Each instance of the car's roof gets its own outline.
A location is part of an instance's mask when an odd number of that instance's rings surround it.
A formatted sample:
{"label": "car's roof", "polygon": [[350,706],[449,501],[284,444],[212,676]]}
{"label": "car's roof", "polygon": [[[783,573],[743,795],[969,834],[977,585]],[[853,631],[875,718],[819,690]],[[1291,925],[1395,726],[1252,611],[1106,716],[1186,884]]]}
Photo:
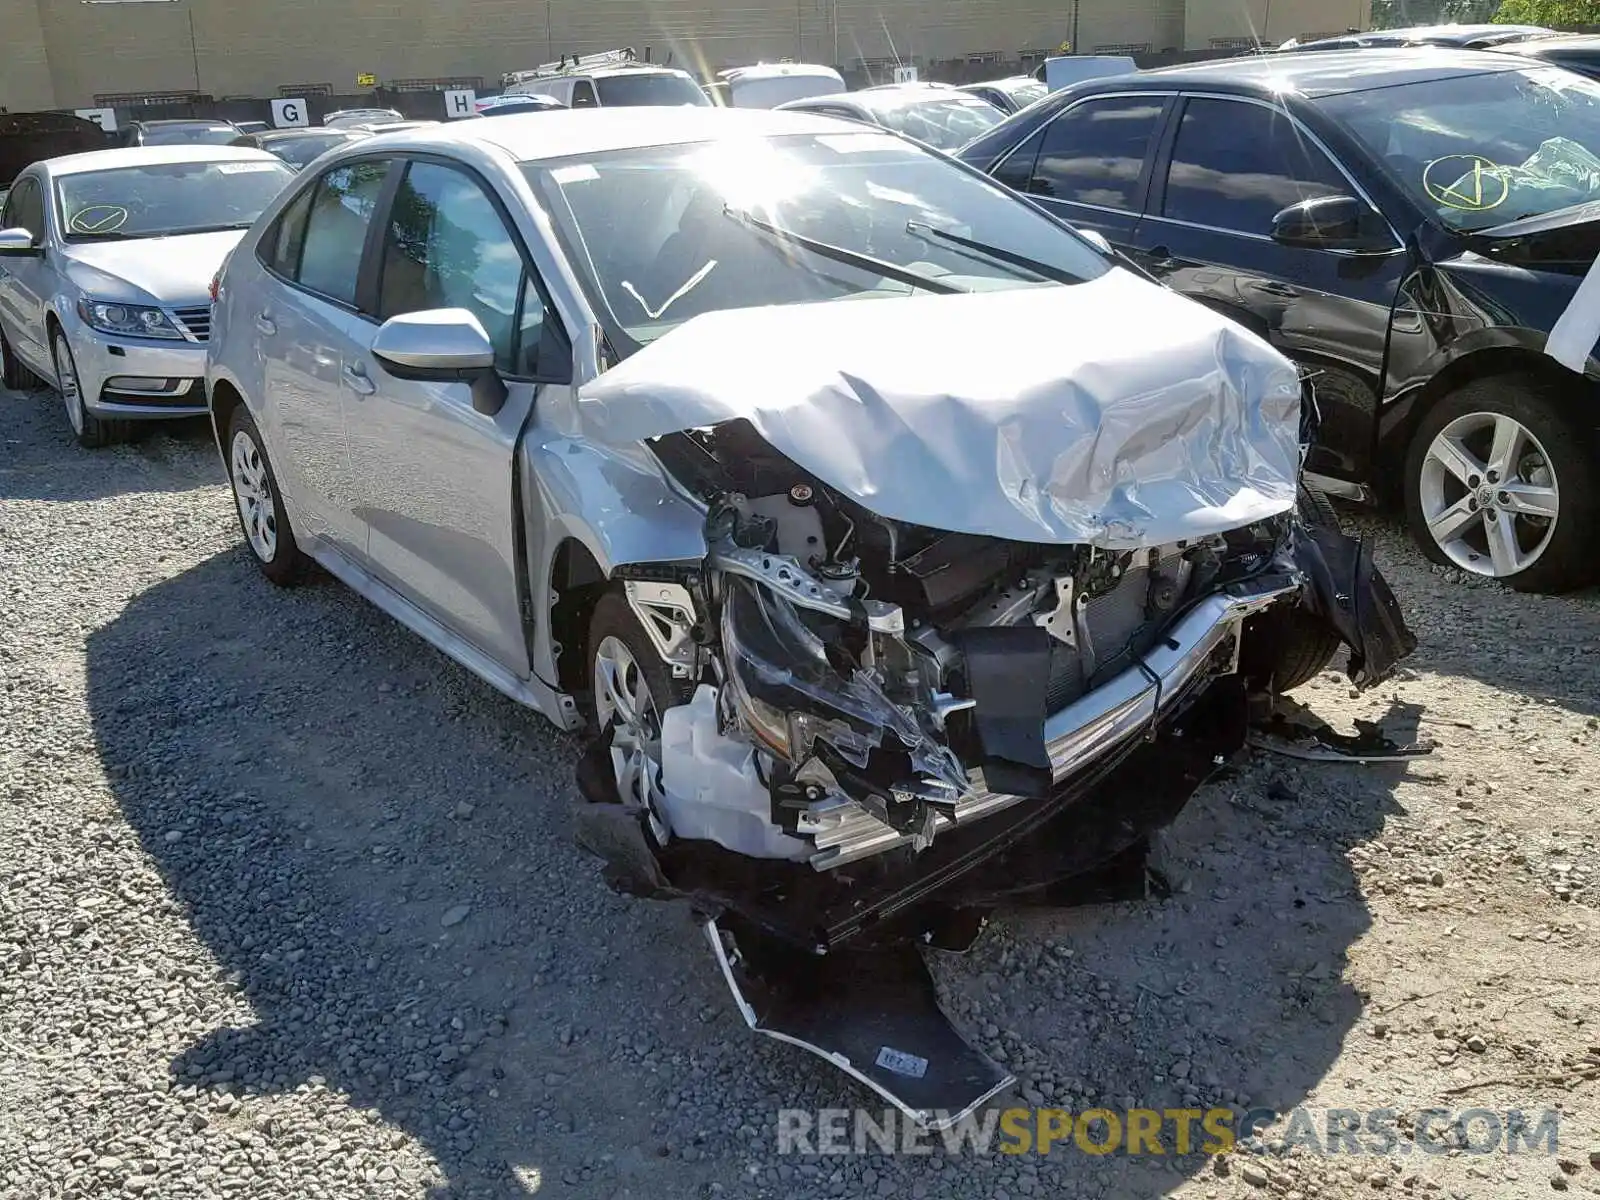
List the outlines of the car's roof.
{"label": "car's roof", "polygon": [[1463,44],[1486,36],[1505,37],[1527,36],[1549,33],[1544,27],[1495,24],[1443,24],[1342,34],[1298,44],[1297,49],[1347,42],[1360,42],[1366,39],[1404,40],[1442,44],[1451,42]]}
{"label": "car's roof", "polygon": [[267,140],[289,140],[308,137],[331,137],[335,136],[351,138],[359,136],[365,130],[349,127],[318,127],[271,129],[263,130],[249,136]]}
{"label": "car's roof", "polygon": [[152,165],[217,161],[221,162],[245,160],[279,162],[275,157],[262,150],[249,147],[206,145],[131,147],[84,152],[46,160],[44,166],[50,175],[56,177],[86,172]]}
{"label": "car's roof", "polygon": [[970,99],[961,89],[948,85],[920,84],[886,85],[855,91],[808,97],[778,106],[783,109],[822,104],[846,105],[870,111],[880,111],[935,101]]}
{"label": "car's roof", "polygon": [[788,134],[839,133],[842,123],[819,115],[774,110],[725,108],[709,106],[663,107],[621,106],[510,115],[496,119],[452,122],[426,128],[374,134],[373,143],[391,147],[444,148],[454,144],[482,143],[495,146],[518,161],[552,160],[580,154],[708,141],[726,137],[762,137]]}
{"label": "car's roof", "polygon": [[186,127],[215,128],[222,128],[233,127],[234,123],[224,118],[178,118],[172,119],[140,120],[134,123],[141,127],[148,128],[158,127],[163,128]]}
{"label": "car's roof", "polygon": [[[1476,73],[1490,73],[1518,69],[1519,63],[1501,54],[1434,47],[1259,54],[1139,72],[1139,84],[1158,84],[1161,89],[1207,88],[1253,94],[1296,94],[1310,98],[1404,84],[1446,79]],[[1130,87],[1128,75],[1090,81],[1076,86],[1072,91]]]}
{"label": "car's roof", "polygon": [[1551,36],[1498,45],[1492,48],[1495,53],[1530,56],[1542,56],[1547,52],[1580,51],[1600,51],[1600,35],[1588,34],[1559,34]]}
{"label": "car's roof", "polygon": [[729,81],[746,81],[776,77],[809,77],[840,78],[838,72],[829,66],[801,63],[760,63],[726,69],[718,72],[719,78]]}

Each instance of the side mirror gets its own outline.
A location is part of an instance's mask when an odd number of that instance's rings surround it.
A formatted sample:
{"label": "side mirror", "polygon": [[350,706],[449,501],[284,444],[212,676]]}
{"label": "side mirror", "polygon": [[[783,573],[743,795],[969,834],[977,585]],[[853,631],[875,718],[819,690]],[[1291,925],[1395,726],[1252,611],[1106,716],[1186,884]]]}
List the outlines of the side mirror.
{"label": "side mirror", "polygon": [[1273,218],[1270,233],[1273,240],[1283,245],[1324,249],[1370,250],[1381,246],[1368,232],[1368,207],[1354,196],[1334,195],[1307,200],[1279,211]]}
{"label": "side mirror", "polygon": [[495,349],[478,318],[466,309],[439,309],[399,315],[384,322],[372,342],[372,353],[388,374],[403,380],[430,382],[465,382],[471,385],[474,410],[489,417],[497,413],[504,404],[508,392],[495,366]]}
{"label": "side mirror", "polygon": [[34,234],[27,229],[18,227],[0,230],[0,257],[39,257],[42,253],[42,248],[38,245]]}

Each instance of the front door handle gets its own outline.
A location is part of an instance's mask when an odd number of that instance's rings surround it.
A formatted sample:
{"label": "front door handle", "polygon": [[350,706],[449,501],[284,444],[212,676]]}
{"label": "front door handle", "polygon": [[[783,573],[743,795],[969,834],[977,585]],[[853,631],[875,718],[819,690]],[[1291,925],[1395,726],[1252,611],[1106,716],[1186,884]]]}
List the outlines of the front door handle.
{"label": "front door handle", "polygon": [[256,327],[261,334],[268,336],[276,335],[277,329],[276,325],[266,313],[258,313],[254,319]]}
{"label": "front door handle", "polygon": [[377,387],[360,366],[346,366],[342,372],[344,383],[359,395],[372,395]]}

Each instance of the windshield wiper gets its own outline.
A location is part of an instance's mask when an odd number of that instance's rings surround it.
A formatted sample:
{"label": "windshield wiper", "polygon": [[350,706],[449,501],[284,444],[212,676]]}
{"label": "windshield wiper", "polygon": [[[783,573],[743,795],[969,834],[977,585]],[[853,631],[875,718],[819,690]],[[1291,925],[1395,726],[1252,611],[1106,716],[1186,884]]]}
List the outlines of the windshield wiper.
{"label": "windshield wiper", "polygon": [[248,230],[255,223],[251,221],[247,221],[189,228],[179,228],[158,231],[148,236],[181,236],[214,232]]}
{"label": "windshield wiper", "polygon": [[723,215],[745,226],[837,262],[874,272],[912,287],[940,294],[955,294],[967,292],[966,288],[901,267],[875,257],[801,235],[756,217],[744,211],[724,206]]}
{"label": "windshield wiper", "polygon": [[1044,279],[1066,284],[1083,283],[1084,279],[1080,276],[1009,250],[946,231],[923,222],[909,221],[906,226],[906,233],[929,240],[948,243],[974,255],[984,257],[1031,273]]}
{"label": "windshield wiper", "polygon": [[69,228],[66,232],[66,240],[73,242],[109,240],[134,240],[144,235],[138,235],[112,230],[96,231],[74,230]]}

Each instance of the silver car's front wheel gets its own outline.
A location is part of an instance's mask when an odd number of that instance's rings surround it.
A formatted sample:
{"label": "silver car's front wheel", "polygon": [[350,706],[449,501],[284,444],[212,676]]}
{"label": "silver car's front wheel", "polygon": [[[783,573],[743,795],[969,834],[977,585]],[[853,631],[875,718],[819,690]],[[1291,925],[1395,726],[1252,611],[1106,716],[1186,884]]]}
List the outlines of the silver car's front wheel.
{"label": "silver car's front wheel", "polygon": [[611,591],[599,598],[589,627],[590,673],[596,731],[610,734],[610,753],[619,800],[643,810],[649,831],[659,845],[665,844],[670,834],[662,806],[662,713],[687,700],[693,689],[690,681],[674,679],[623,595]]}
{"label": "silver car's front wheel", "polygon": [[1552,542],[1560,516],[1560,487],[1550,455],[1535,434],[1512,415],[1480,411],[1455,418],[1430,439],[1423,462],[1419,482],[1422,517],[1436,546],[1451,562],[1465,570],[1497,579],[1510,579],[1535,565]]}
{"label": "silver car's front wheel", "polygon": [[128,433],[127,423],[100,419],[87,412],[74,356],[64,332],[58,328],[53,332],[52,347],[58,386],[70,426],[78,443],[85,448],[99,448],[125,439]]}

